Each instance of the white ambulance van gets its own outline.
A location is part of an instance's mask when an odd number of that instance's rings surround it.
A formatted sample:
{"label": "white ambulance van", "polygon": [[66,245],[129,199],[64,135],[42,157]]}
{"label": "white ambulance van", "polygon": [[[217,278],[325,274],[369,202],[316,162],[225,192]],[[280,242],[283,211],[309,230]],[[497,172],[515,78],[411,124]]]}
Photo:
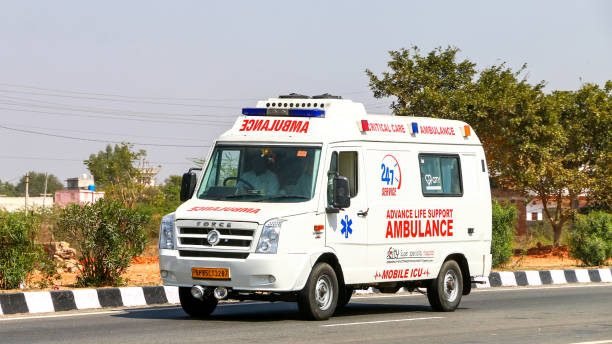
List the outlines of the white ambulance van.
{"label": "white ambulance van", "polygon": [[477,277],[488,276],[491,266],[491,200],[485,157],[480,141],[469,125],[459,121],[386,115],[368,115],[362,104],[327,94],[311,97],[292,94],[258,102],[255,108],[244,108],[232,128],[217,139],[198,178],[191,170],[183,176],[181,197],[184,202],[175,212],[164,217],[161,224],[159,246],[161,276],[165,285],[179,287],[180,302],[185,312],[196,318],[210,315],[220,299],[297,301],[303,317],[320,320],[327,319],[348,303],[354,290],[373,287],[385,293],[397,292],[402,287],[410,291],[425,290],[433,310],[454,311]]}

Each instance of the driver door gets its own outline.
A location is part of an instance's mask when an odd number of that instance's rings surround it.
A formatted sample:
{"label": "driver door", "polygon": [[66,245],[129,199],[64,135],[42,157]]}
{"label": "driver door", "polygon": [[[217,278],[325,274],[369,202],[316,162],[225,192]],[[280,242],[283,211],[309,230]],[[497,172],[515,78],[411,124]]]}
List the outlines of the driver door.
{"label": "driver door", "polygon": [[[351,202],[348,208],[330,211],[327,215],[326,245],[335,251],[342,267],[346,283],[357,283],[367,280],[366,266],[367,258],[367,224],[366,217],[368,212],[367,197],[363,169],[363,155],[360,147],[335,147],[330,149],[331,153],[328,160],[328,178],[338,175],[346,177],[349,182]],[[331,188],[328,188],[328,207],[330,202],[330,196]]]}

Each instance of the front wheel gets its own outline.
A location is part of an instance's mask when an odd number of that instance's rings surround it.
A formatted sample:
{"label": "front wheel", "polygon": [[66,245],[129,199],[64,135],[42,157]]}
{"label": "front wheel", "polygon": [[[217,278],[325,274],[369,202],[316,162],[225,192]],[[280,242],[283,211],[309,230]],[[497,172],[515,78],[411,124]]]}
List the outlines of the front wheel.
{"label": "front wheel", "polygon": [[205,293],[202,300],[194,298],[191,294],[191,287],[179,287],[179,297],[181,306],[186,313],[190,316],[196,318],[200,318],[209,316],[215,309],[217,305],[218,301],[211,293]]}
{"label": "front wheel", "polygon": [[312,270],[305,286],[300,293],[298,297],[298,305],[300,312],[305,318],[313,320],[327,320],[332,316],[337,306],[339,294],[339,290],[337,278],[334,270],[328,263],[318,263]]}
{"label": "front wheel", "polygon": [[336,309],[339,309],[344,307],[349,303],[351,298],[354,291],[353,287],[347,287],[349,286],[342,288],[340,288],[339,292],[339,296]]}
{"label": "front wheel", "polygon": [[449,260],[443,264],[437,278],[433,280],[427,289],[427,297],[432,308],[437,311],[450,312],[454,311],[458,306],[461,300],[463,287],[463,279],[459,265],[453,260]]}

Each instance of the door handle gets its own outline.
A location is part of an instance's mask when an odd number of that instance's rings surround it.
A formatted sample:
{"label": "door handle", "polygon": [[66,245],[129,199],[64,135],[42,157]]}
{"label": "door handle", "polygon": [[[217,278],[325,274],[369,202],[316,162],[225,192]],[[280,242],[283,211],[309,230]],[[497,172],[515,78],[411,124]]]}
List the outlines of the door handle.
{"label": "door handle", "polygon": [[365,210],[361,210],[357,212],[357,215],[361,217],[364,217],[368,215],[369,209],[369,208]]}

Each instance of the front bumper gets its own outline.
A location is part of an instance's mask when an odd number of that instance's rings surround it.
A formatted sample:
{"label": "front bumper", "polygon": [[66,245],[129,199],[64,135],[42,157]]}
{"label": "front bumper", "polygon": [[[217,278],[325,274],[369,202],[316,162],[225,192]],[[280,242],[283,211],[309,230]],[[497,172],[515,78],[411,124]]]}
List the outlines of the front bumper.
{"label": "front bumper", "polygon": [[[209,258],[178,257],[178,251],[161,249],[159,262],[163,285],[189,287],[197,285],[216,287],[221,286],[230,288],[234,290],[257,291],[267,291],[280,292],[301,290],[305,284],[311,269],[310,258],[308,254],[262,254],[252,253],[245,259]],[[209,280],[193,279],[191,273],[192,267],[211,268],[229,268],[231,280]]]}

